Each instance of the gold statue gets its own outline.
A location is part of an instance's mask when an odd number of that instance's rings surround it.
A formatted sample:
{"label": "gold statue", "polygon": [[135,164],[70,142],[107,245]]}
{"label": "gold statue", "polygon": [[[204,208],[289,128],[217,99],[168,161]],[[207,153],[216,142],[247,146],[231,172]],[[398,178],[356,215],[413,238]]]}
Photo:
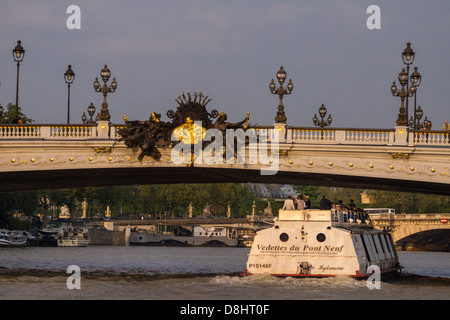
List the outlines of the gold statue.
{"label": "gold statue", "polygon": [[249,118],[250,111],[249,112],[248,110],[247,115],[245,120],[244,129],[247,129],[247,126]]}
{"label": "gold statue", "polygon": [[157,118],[154,112],[152,112],[151,115],[151,120],[156,123],[159,123],[160,121],[158,117]]}

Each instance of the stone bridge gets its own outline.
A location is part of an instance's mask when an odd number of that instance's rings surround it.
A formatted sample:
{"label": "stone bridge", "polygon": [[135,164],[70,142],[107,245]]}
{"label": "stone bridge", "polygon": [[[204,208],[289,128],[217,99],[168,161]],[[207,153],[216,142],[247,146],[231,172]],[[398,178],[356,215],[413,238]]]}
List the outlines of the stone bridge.
{"label": "stone bridge", "polygon": [[[247,145],[244,163],[219,163],[209,164],[197,161],[194,165],[174,164],[171,147],[160,149],[161,157],[158,161],[150,157],[138,158],[139,152],[138,148],[129,148],[119,141],[118,131],[125,126],[104,121],[91,125],[58,125],[54,124],[18,125],[0,125],[0,178],[2,182],[0,192],[53,188],[138,184],[242,182],[279,183],[395,190],[431,193],[445,195],[450,195],[450,178],[448,174],[450,165],[450,152],[449,133],[442,131],[415,131],[399,125],[393,129],[320,128],[293,127],[278,123],[271,126],[252,127],[248,129],[271,142],[275,133],[279,137],[276,149],[270,149],[270,164],[252,161],[251,154],[257,150],[257,146]],[[262,169],[275,166],[277,171],[273,174],[262,174]]]}
{"label": "stone bridge", "polygon": [[392,214],[384,213],[382,214],[371,214],[371,220],[376,228],[390,230],[392,235],[393,240],[401,250],[425,250],[450,251],[450,244],[449,240],[450,230],[450,213],[444,213],[410,214]]}

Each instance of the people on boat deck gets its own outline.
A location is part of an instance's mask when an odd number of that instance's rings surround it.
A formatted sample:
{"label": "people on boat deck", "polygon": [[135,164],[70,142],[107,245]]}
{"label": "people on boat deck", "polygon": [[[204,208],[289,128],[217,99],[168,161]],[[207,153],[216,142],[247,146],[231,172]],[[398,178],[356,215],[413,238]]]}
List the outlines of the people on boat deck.
{"label": "people on boat deck", "polygon": [[[282,210],[298,210],[311,209],[311,201],[308,195],[303,194],[296,197],[294,195],[294,199],[290,196],[286,199],[283,206]],[[364,211],[356,207],[353,199],[350,199],[350,203],[348,205],[344,205],[342,200],[339,200],[335,203],[326,198],[326,195],[323,195],[320,204],[320,210],[329,210],[333,209],[338,210],[347,210],[360,212]]]}
{"label": "people on boat deck", "polygon": [[285,200],[284,205],[282,209],[285,210],[295,210],[294,203],[291,196],[287,196],[289,197]]}
{"label": "people on boat deck", "polygon": [[355,211],[356,209],[356,205],[354,204],[354,200],[352,199],[350,199],[350,204],[347,206],[349,210]]}
{"label": "people on boat deck", "polygon": [[310,209],[311,207],[311,201],[308,195],[304,195],[305,199],[305,209]]}
{"label": "people on boat deck", "polygon": [[328,200],[324,194],[320,202],[320,210],[330,210],[332,207],[333,204],[329,199]]}
{"label": "people on boat deck", "polygon": [[338,200],[334,206],[335,209],[338,210],[346,210],[347,208],[344,204],[343,206],[343,202],[342,200]]}
{"label": "people on boat deck", "polygon": [[305,207],[305,203],[302,198],[302,196],[298,195],[295,200],[294,202],[295,208],[295,209],[299,210],[303,210]]}

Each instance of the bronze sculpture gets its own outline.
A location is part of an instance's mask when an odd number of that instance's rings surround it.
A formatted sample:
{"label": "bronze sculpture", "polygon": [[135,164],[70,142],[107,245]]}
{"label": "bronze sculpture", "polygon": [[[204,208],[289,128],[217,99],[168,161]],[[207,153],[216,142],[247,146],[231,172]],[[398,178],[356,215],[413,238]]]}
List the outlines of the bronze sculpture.
{"label": "bronze sculpture", "polygon": [[[225,139],[227,129],[235,129],[242,128],[246,131],[249,117],[249,112],[244,120],[237,123],[226,122],[227,118],[226,114],[213,110],[209,113],[205,106],[212,100],[202,92],[195,91],[193,98],[188,89],[186,95],[183,91],[175,100],[178,104],[177,111],[169,110],[166,115],[171,119],[170,123],[161,121],[161,115],[154,112],[153,111],[148,121],[130,121],[123,115],[126,126],[117,132],[121,137],[117,141],[124,141],[125,145],[130,148],[140,148],[141,152],[137,159],[142,160],[145,156],[149,156],[156,160],[160,160],[161,154],[157,148],[172,147],[179,143],[191,144],[195,144],[202,141],[202,148],[211,143],[203,141],[197,136],[196,140],[193,138],[194,130],[201,130],[202,134],[201,138],[206,130],[211,129],[216,129],[220,131]],[[172,140],[172,135],[176,129],[186,129],[193,139],[183,139],[181,135],[176,137],[179,140]],[[216,117],[217,119],[213,124],[213,121]]]}

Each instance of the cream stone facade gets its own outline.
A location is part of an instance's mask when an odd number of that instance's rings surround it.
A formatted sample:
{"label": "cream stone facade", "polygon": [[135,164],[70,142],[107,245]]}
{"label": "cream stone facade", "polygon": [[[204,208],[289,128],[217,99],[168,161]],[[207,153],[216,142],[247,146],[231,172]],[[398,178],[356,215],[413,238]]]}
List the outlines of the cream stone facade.
{"label": "cream stone facade", "polygon": [[[138,183],[142,183],[145,174],[148,178],[148,183],[193,182],[202,182],[201,174],[210,174],[215,177],[209,182],[253,182],[297,184],[311,184],[337,186],[355,186],[364,188],[401,189],[407,191],[418,191],[450,195],[450,146],[447,133],[438,131],[425,133],[409,132],[403,127],[392,129],[326,129],[285,127],[287,126],[253,128],[259,134],[271,137],[276,129],[280,135],[277,154],[271,156],[277,161],[276,174],[263,176],[260,170],[270,166],[257,162],[252,164],[249,154],[256,151],[254,144],[247,147],[245,164],[216,163],[212,164],[196,163],[191,168],[185,164],[174,164],[172,160],[172,148],[160,149],[162,155],[159,161],[146,156],[142,161],[138,160],[139,150],[127,148],[123,143],[117,141],[117,132],[121,126],[99,121],[98,125],[0,125],[0,175],[10,186],[4,184],[2,191],[13,191],[15,183],[22,190],[33,184],[44,183],[60,174],[66,186]],[[79,183],[72,183],[71,178],[79,178]],[[128,182],[122,181],[125,177],[129,178]]]}

